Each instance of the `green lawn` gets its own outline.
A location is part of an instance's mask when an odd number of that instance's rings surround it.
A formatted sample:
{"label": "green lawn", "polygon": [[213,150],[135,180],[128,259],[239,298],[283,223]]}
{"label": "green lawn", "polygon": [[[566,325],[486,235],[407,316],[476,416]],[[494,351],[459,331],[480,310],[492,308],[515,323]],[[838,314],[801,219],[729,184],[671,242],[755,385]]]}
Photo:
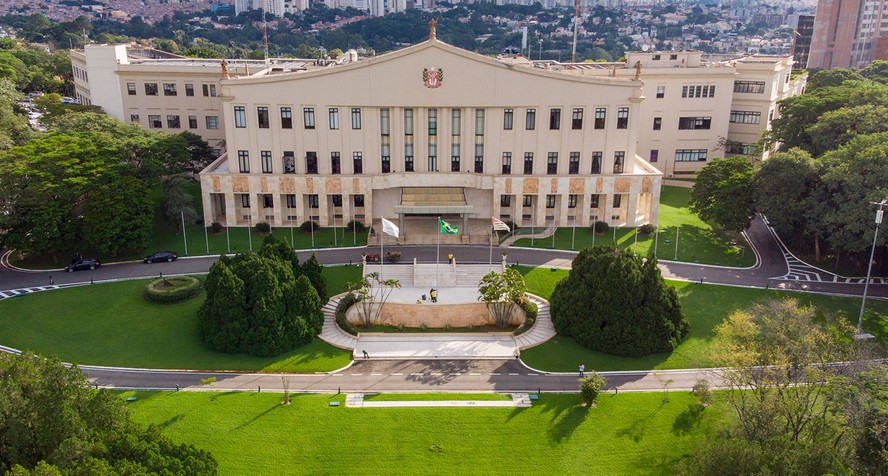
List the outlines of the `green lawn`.
{"label": "green lawn", "polygon": [[661,393],[604,394],[594,409],[581,408],[577,394],[544,395],[529,408],[359,408],[329,407],[329,400],[345,401],[343,396],[294,395],[290,406],[281,406],[281,394],[178,392],[122,392],[121,397],[138,396],[130,405],[134,418],[143,424],[155,423],[174,441],[193,444],[214,454],[222,475],[263,474],[339,474],[364,475],[415,474],[432,475],[599,474],[606,475],[671,474],[675,464],[717,431],[728,410],[720,403],[699,412],[690,409],[697,400],[686,392],[672,392],[666,404]]}
{"label": "green lawn", "polygon": [[[601,235],[595,235],[587,228],[559,228],[553,237],[539,240],[522,239],[517,241],[514,246],[579,250],[595,245],[617,245],[625,249],[631,249],[642,255],[652,256],[656,247],[657,259],[685,261],[716,265],[746,267],[755,264],[755,256],[744,239],[738,235],[728,234],[713,228],[712,224],[702,221],[688,209],[689,189],[680,187],[664,186],[661,190],[659,214],[659,234],[656,238],[639,234],[636,241],[635,228],[620,228]],[[676,249],[676,231],[678,231],[678,246]]]}
{"label": "green lawn", "polygon": [[[335,370],[346,365],[352,360],[350,353],[317,340],[290,353],[271,358],[213,352],[202,346],[198,335],[196,311],[204,299],[202,295],[183,303],[168,305],[151,304],[142,297],[142,288],[151,280],[137,280],[56,290],[0,301],[0,343],[19,349],[55,355],[64,360],[80,364],[179,369],[247,370],[307,372]],[[360,269],[356,267],[324,267],[330,295],[344,291],[343,281],[358,279]]]}
{"label": "green lawn", "polygon": [[[154,229],[149,246],[143,250],[130,250],[118,256],[109,256],[103,253],[77,246],[62,254],[60,260],[55,260],[50,256],[42,256],[24,257],[16,255],[12,257],[13,264],[27,268],[48,268],[63,267],[67,262],[67,258],[77,252],[86,257],[93,257],[105,262],[123,261],[137,259],[158,250],[175,250],[182,256],[215,255],[227,253],[234,253],[258,249],[267,234],[257,233],[254,228],[244,227],[232,227],[217,234],[213,234],[201,224],[186,224],[186,233],[184,238],[176,226],[168,223],[162,217],[160,207],[161,193],[159,186],[150,193],[155,205],[155,218]],[[354,234],[342,226],[335,228],[324,228],[317,230],[314,234],[301,232],[298,227],[288,227],[272,228],[272,234],[279,239],[285,239],[297,249],[303,250],[308,249],[338,247],[366,246],[367,232]],[[194,198],[194,204],[199,217],[203,217],[199,183],[195,182],[189,185],[188,191]],[[356,260],[360,262],[360,255],[356,252]]]}
{"label": "green lawn", "polygon": [[490,401],[511,400],[511,396],[506,394],[490,393],[458,394],[460,393],[428,393],[406,394],[383,393],[381,394],[365,395],[364,400],[367,401],[444,401],[453,400],[470,401],[474,400],[481,401]]}
{"label": "green lawn", "polygon": [[[541,370],[556,371],[574,371],[581,362],[587,369],[604,370],[637,370],[694,368],[711,366],[709,354],[715,328],[730,313],[766,299],[790,297],[797,299],[802,303],[815,306],[821,313],[840,313],[848,317],[856,324],[861,299],[768,290],[732,287],[674,281],[666,281],[670,285],[675,287],[691,327],[688,337],[672,353],[656,354],[635,358],[615,356],[585,349],[567,337],[559,336],[539,346],[522,351],[521,358],[530,366]],[[557,281],[567,276],[567,270],[552,271],[547,268],[519,267],[526,280],[530,292],[549,299]],[[888,340],[888,301],[868,300],[864,327],[882,341]]]}

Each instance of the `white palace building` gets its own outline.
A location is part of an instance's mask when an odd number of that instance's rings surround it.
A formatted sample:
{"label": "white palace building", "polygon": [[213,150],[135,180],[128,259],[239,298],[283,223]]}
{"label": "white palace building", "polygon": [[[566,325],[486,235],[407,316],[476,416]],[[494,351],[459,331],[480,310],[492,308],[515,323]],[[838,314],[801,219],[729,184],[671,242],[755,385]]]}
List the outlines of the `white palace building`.
{"label": "white palace building", "polygon": [[[344,226],[351,220],[378,224],[382,216],[400,225],[402,243],[419,243],[435,238],[438,215],[460,228],[460,235],[441,237],[450,242],[489,243],[491,216],[523,227],[588,226],[599,220],[614,226],[656,225],[661,184],[664,174],[695,173],[729,140],[750,144],[767,126],[780,98],[799,93],[805,84],[790,78],[791,58],[749,57],[730,64],[702,65],[696,51],[659,69],[655,56],[632,58],[634,66],[601,65],[595,68],[530,61],[521,57],[492,58],[465,51],[437,40],[432,26],[428,41],[394,52],[361,60],[351,51],[336,61],[282,59],[268,61],[220,61],[172,57],[147,50],[132,51],[121,45],[90,45],[71,54],[79,100],[101,106],[110,115],[169,133],[190,129],[206,138],[222,155],[200,174],[205,222],[247,227],[264,221],[274,226],[296,226],[310,219],[323,227]],[[769,119],[733,126],[734,102]],[[736,94],[738,83],[762,88],[763,94]]]}

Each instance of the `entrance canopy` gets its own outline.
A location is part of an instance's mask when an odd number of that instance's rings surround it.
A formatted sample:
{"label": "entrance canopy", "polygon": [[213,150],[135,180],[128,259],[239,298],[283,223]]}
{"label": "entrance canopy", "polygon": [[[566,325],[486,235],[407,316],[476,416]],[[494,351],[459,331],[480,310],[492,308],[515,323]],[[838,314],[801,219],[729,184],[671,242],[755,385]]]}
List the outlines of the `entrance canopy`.
{"label": "entrance canopy", "polygon": [[474,207],[467,204],[464,189],[459,187],[402,187],[400,205],[394,207],[394,212],[401,215],[406,214],[449,215],[472,213]]}

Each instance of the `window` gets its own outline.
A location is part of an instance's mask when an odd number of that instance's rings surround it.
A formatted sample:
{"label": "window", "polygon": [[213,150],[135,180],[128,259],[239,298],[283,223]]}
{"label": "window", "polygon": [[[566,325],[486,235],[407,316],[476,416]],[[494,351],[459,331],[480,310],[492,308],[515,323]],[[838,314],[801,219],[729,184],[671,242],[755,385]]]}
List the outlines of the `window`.
{"label": "window", "polygon": [[331,174],[341,174],[341,160],[339,152],[331,152]]}
{"label": "window", "polygon": [[619,107],[617,114],[617,129],[627,129],[628,127],[629,107]]}
{"label": "window", "polygon": [[319,208],[319,196],[316,194],[309,194],[308,196],[308,200],[309,208],[311,209],[315,209]]}
{"label": "window", "polygon": [[391,171],[391,161],[390,156],[382,156],[381,160],[382,172],[385,173],[390,173]]}
{"label": "window", "polygon": [[756,111],[731,111],[730,116],[730,123],[751,124],[760,124],[761,113]]}
{"label": "window", "polygon": [[177,115],[167,115],[167,127],[171,129],[179,129],[180,127],[180,117]]}
{"label": "window", "polygon": [[728,141],[725,146],[725,152],[730,154],[753,155],[757,153],[757,145],[754,143],[743,143],[732,141]]}
{"label": "window", "polygon": [[743,93],[764,94],[765,90],[765,82],[761,81],[734,81],[734,92]]}
{"label": "window", "polygon": [[571,209],[577,208],[578,199],[578,195],[574,194],[570,194],[569,196],[568,194],[568,208]]}
{"label": "window", "polygon": [[234,106],[235,124],[235,128],[246,128],[246,121],[245,106]]}
{"label": "window", "polygon": [[215,97],[216,95],[216,85],[214,84],[202,84],[202,88],[203,96],[206,97]]}
{"label": "window", "polygon": [[306,174],[318,174],[318,165],[317,152],[312,151],[308,151],[306,154]]}
{"label": "window", "polygon": [[363,208],[365,205],[365,201],[364,196],[363,194],[353,195],[353,202],[355,207],[358,208]]}
{"label": "window", "polygon": [[242,208],[250,208],[250,198],[249,194],[241,194],[241,204]]}
{"label": "window", "polygon": [[661,59],[661,55],[659,54],[655,54],[657,55],[653,55],[652,58],[653,60],[657,60],[657,61]]}
{"label": "window", "polygon": [[351,108],[351,115],[352,129],[356,130],[361,129],[361,108]]}
{"label": "window", "polygon": [[569,158],[569,169],[568,174],[579,174],[580,156],[580,152],[571,152]]}
{"label": "window", "polygon": [[583,117],[583,108],[574,108],[572,114],[572,130],[578,130],[582,129]]}
{"label": "window", "polygon": [[706,130],[710,129],[711,123],[711,117],[679,117],[679,130]]}
{"label": "window", "polygon": [[773,121],[774,117],[774,109],[770,109],[769,111],[768,120],[768,124],[769,124]]}
{"label": "window", "polygon": [[437,136],[437,109],[431,107],[428,111],[428,136]]}
{"label": "window", "polygon": [[283,169],[285,174],[295,174],[296,170],[295,159],[295,155],[293,151],[284,151],[282,159],[283,165]]}
{"label": "window", "polygon": [[284,129],[292,129],[292,107],[281,107],[280,109],[281,127]]}
{"label": "window", "polygon": [[505,109],[504,112],[504,127],[503,125],[504,130],[512,130],[513,126],[514,114],[513,109]]}
{"label": "window", "polygon": [[263,106],[257,107],[258,128],[269,128],[270,124],[269,113],[268,107]]}
{"label": "window", "polygon": [[511,152],[503,152],[502,161],[502,174],[507,175],[511,174],[511,168],[512,156]]}
{"label": "window", "polygon": [[549,152],[547,160],[547,174],[552,175],[557,173],[558,152]]}
{"label": "window", "polygon": [[474,168],[474,172],[477,173],[483,173],[483,156],[479,155],[475,155]]}
{"label": "window", "polygon": [[560,122],[561,112],[560,108],[555,108],[550,109],[550,113],[549,130],[556,130],[560,129]]}
{"label": "window", "polygon": [[197,116],[188,116],[189,128],[192,129],[197,129],[198,127],[198,121]]}
{"label": "window", "polygon": [[613,173],[618,174],[623,173],[624,169],[624,165],[625,153],[624,151],[616,151],[614,157],[614,164]]}
{"label": "window", "polygon": [[390,110],[387,108],[380,108],[380,130],[382,135],[390,135]]}
{"label": "window", "polygon": [[303,108],[304,128],[306,129],[315,129],[315,113],[314,108]]}
{"label": "window", "polygon": [[161,116],[159,115],[149,115],[148,118],[149,127],[152,128],[162,128]]}
{"label": "window", "polygon": [[249,155],[248,151],[244,150],[238,150],[238,157],[239,171],[242,173],[249,173],[250,169],[249,162]]}
{"label": "window", "polygon": [[483,173],[484,151],[484,133],[485,111],[484,109],[475,109],[475,140],[474,163],[474,167],[473,169],[475,173]]}
{"label": "window", "polygon": [[292,209],[297,207],[296,199],[296,195],[294,194],[287,194],[286,197],[286,204],[287,208]]}
{"label": "window", "polygon": [[[451,112],[451,172],[460,172],[461,142],[461,109],[455,107]],[[482,146],[482,155],[483,153],[483,144]]]}
{"label": "window", "polygon": [[145,90],[145,94],[149,96],[157,96],[158,94],[158,88],[157,83],[145,83],[144,86]]}
{"label": "window", "polygon": [[650,151],[650,155],[649,162],[652,163],[656,163],[658,160],[658,150],[655,149]]}
{"label": "window", "polygon": [[596,108],[595,111],[594,125],[594,129],[605,129],[606,119],[606,108]]}
{"label": "window", "polygon": [[381,164],[383,173],[387,173],[391,172],[391,147],[390,124],[390,110],[387,108],[381,108],[380,112],[381,150]]}
{"label": "window", "polygon": [[460,170],[460,157],[458,156],[452,156],[451,159],[451,172],[459,172]]}
{"label": "window", "polygon": [[523,198],[523,207],[532,207],[533,205],[533,196],[531,195],[524,195]]}
{"label": "window", "polygon": [[590,204],[590,208],[595,209],[599,208],[599,194],[593,194],[591,195]]}
{"label": "window", "polygon": [[413,172],[414,170],[414,161],[413,156],[405,156],[405,171],[408,172]]}
{"label": "window", "polygon": [[705,149],[676,149],[675,162],[706,161],[708,151]]}
{"label": "window", "polygon": [[218,129],[219,126],[218,121],[218,116],[206,116],[205,120],[206,122],[206,128],[209,129]]}
{"label": "window", "polygon": [[533,152],[526,152],[524,158],[524,175],[531,175],[533,172]]}
{"label": "window", "polygon": [[262,173],[266,173],[268,174],[273,173],[272,164],[272,155],[271,151],[261,151],[260,153],[261,165]]}
{"label": "window", "polygon": [[682,87],[682,98],[715,98],[715,85],[686,85]]}
{"label": "window", "polygon": [[340,194],[334,194],[332,195],[331,196],[331,200],[334,207],[342,207],[342,195]]}
{"label": "window", "polygon": [[127,84],[127,89],[128,95],[136,95],[136,84],[131,82],[130,82],[128,83]]}
{"label": "window", "polygon": [[163,88],[165,97],[166,96],[177,96],[177,87],[176,83],[163,83]]}
{"label": "window", "polygon": [[414,122],[413,109],[404,109],[404,135],[405,145],[404,154],[405,158],[404,167],[405,172],[414,172],[414,147],[413,138]]}
{"label": "window", "polygon": [[658,85],[656,89],[656,98],[664,98],[665,94],[665,85]]}
{"label": "window", "polygon": [[427,112],[428,146],[427,156],[428,160],[427,165],[427,170],[431,172],[435,172],[438,170],[437,163],[437,108],[429,108]]}
{"label": "window", "polygon": [[535,119],[536,113],[535,109],[530,108],[526,110],[526,130],[535,130]]}
{"label": "window", "polygon": [[500,206],[503,208],[510,208],[511,206],[511,200],[512,196],[511,195],[507,195],[503,194],[505,195],[501,195]]}
{"label": "window", "polygon": [[353,174],[362,174],[363,170],[362,163],[362,152],[353,152]]}
{"label": "window", "polygon": [[591,174],[601,174],[601,169],[603,153],[599,151],[592,152],[592,159]]}
{"label": "window", "polygon": [[552,194],[548,194],[546,197],[546,208],[549,209],[554,209],[556,204],[556,195]]}
{"label": "window", "polygon": [[338,130],[340,126],[339,125],[339,117],[338,108],[330,108],[328,112],[329,120],[329,128],[332,130]]}
{"label": "window", "polygon": [[194,89],[194,85],[186,82],[185,87],[186,96],[191,97],[195,95]]}
{"label": "window", "polygon": [[621,207],[621,199],[622,195],[620,194],[616,194],[614,195],[613,204],[613,208],[617,209]]}
{"label": "window", "polygon": [[653,130],[661,130],[662,126],[662,118],[660,117],[655,117],[653,120]]}
{"label": "window", "polygon": [[130,119],[131,123],[139,123],[140,121],[140,116],[137,114],[131,114]]}

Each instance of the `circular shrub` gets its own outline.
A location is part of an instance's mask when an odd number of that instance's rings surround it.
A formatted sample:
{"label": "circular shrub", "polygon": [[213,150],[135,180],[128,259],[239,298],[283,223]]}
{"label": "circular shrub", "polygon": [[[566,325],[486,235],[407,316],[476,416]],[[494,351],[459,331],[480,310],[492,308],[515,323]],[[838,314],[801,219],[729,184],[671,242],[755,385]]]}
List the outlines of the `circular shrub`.
{"label": "circular shrub", "polygon": [[359,221],[353,220],[348,222],[346,226],[347,230],[352,231],[355,233],[361,233],[365,232],[367,228],[365,224]]}
{"label": "circular shrub", "polygon": [[596,221],[591,227],[593,232],[595,233],[602,234],[607,233],[609,230],[609,226],[606,222],[602,221]]}
{"label": "circular shrub", "polygon": [[269,233],[271,230],[271,226],[269,223],[265,222],[260,222],[255,225],[255,228],[256,232],[261,233]]}
{"label": "circular shrub", "polygon": [[652,235],[655,231],[655,227],[652,224],[648,223],[647,224],[641,225],[638,229],[641,234],[648,236]]}
{"label": "circular shrub", "polygon": [[216,234],[221,233],[223,229],[223,226],[218,222],[213,222],[210,227],[210,232]]}
{"label": "circular shrub", "polygon": [[159,278],[154,280],[145,286],[143,295],[149,301],[161,304],[168,304],[182,302],[197,296],[202,290],[201,282],[196,278],[189,276],[175,276],[177,277]]}
{"label": "circular shrub", "polygon": [[317,222],[309,221],[304,221],[300,226],[300,230],[305,233],[310,233],[319,231],[320,227]]}

